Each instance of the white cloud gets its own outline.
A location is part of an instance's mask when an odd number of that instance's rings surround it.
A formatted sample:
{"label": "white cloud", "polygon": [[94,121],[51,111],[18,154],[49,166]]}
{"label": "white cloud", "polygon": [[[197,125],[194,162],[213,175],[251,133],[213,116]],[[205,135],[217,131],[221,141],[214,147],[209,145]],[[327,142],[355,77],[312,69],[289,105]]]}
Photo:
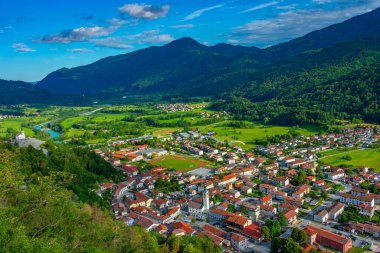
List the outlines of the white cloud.
{"label": "white cloud", "polygon": [[120,27],[126,24],[127,24],[131,23],[128,21],[116,18],[113,18],[106,21],[112,26],[115,26]]}
{"label": "white cloud", "polygon": [[213,10],[219,8],[223,7],[223,4],[219,4],[217,5],[201,9],[198,10],[190,14],[183,19],[184,21],[189,20],[191,20],[199,17],[205,12]]}
{"label": "white cloud", "polygon": [[103,39],[99,39],[93,40],[95,46],[106,47],[116,49],[129,49],[133,48],[133,46],[129,45],[123,41],[119,38],[115,37],[110,37]]}
{"label": "white cloud", "polygon": [[95,26],[91,27],[82,27],[74,29],[62,31],[61,33],[57,34],[50,35],[46,35],[42,37],[38,40],[39,42],[56,43],[61,43],[80,42],[89,40],[90,38],[97,37],[107,36],[111,34],[116,31],[119,27],[119,26],[102,27],[98,26]]}
{"label": "white cloud", "polygon": [[13,43],[12,46],[13,49],[18,52],[34,52],[37,51],[27,46],[26,44],[22,43]]}
{"label": "white cloud", "polygon": [[287,10],[296,8],[298,5],[299,4],[289,4],[291,5],[286,5],[276,6],[275,8],[279,10]]}
{"label": "white cloud", "polygon": [[315,3],[318,4],[325,4],[330,3],[333,1],[329,0],[311,0]]}
{"label": "white cloud", "polygon": [[253,7],[245,10],[240,13],[244,13],[251,12],[262,9],[275,5],[279,4],[278,3],[277,1],[271,1],[273,2],[264,3]]}
{"label": "white cloud", "polygon": [[145,4],[139,4],[135,3],[137,4],[127,4],[119,8],[120,12],[136,18],[138,18],[151,19],[149,20],[156,19],[166,17],[170,9],[170,5],[156,6]]}
{"label": "white cloud", "polygon": [[141,33],[136,34],[127,36],[127,38],[134,41],[140,44],[156,44],[167,43],[172,41],[175,39],[169,34],[160,34],[160,31],[158,30],[152,30],[148,31],[145,31]]}
{"label": "white cloud", "polygon": [[281,13],[277,16],[273,18],[262,20],[254,20],[242,26],[234,28],[228,38],[229,39],[237,39],[243,44],[254,44],[260,46],[268,46],[302,36],[312,31],[318,30],[333,24],[341,22],[357,15],[365,13],[379,6],[378,0],[364,0],[358,5],[352,5],[346,0],[347,5],[342,5],[338,8],[334,10],[312,9],[294,10],[290,10]]}
{"label": "white cloud", "polygon": [[69,52],[78,53],[82,53],[93,52],[93,51],[86,48],[71,48],[73,49],[68,49],[65,51]]}
{"label": "white cloud", "polygon": [[171,26],[171,28],[176,29],[180,29],[193,28],[194,26],[194,24],[184,24],[182,25],[175,25]]}

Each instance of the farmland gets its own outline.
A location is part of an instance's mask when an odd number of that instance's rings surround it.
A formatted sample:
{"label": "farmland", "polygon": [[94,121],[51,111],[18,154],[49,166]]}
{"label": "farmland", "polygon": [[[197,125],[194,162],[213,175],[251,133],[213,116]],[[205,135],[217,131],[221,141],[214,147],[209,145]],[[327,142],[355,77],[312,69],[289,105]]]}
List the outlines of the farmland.
{"label": "farmland", "polygon": [[[341,165],[360,166],[366,166],[374,169],[380,172],[380,149],[378,148],[376,149],[364,149],[354,150],[343,152],[341,152],[324,157],[326,158],[320,158],[323,163],[328,164],[335,166]],[[347,156],[351,158],[347,159]]]}

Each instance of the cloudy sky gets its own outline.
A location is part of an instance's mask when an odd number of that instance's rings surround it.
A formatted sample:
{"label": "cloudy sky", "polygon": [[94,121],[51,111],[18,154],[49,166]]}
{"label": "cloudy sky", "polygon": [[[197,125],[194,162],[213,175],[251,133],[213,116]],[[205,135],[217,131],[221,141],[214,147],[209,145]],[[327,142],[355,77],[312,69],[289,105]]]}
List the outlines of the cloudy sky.
{"label": "cloudy sky", "polygon": [[66,0],[62,1],[46,0],[0,0],[0,79],[38,81],[52,71],[62,67],[72,67],[87,64],[104,57],[125,53],[153,45],[161,45],[182,37],[191,37],[206,45],[212,45],[221,42],[249,46],[266,47],[304,35],[311,31],[339,22],[380,7],[380,0],[227,0],[223,1],[205,0],[152,0],[148,1],[104,0]]}

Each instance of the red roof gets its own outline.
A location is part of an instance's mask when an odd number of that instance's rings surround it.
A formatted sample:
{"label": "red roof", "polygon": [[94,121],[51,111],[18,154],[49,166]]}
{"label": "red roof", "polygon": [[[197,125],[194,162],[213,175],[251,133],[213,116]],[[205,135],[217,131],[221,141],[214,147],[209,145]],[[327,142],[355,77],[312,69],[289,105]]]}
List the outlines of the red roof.
{"label": "red roof", "polygon": [[243,233],[250,237],[254,238],[255,239],[260,239],[262,235],[261,234],[261,230],[260,226],[256,223],[252,223],[251,225],[247,226],[243,229]]}
{"label": "red roof", "polygon": [[174,229],[180,229],[184,230],[187,234],[192,235],[195,231],[195,229],[194,229],[188,224],[182,221],[178,221],[180,222],[173,222],[172,224]]}

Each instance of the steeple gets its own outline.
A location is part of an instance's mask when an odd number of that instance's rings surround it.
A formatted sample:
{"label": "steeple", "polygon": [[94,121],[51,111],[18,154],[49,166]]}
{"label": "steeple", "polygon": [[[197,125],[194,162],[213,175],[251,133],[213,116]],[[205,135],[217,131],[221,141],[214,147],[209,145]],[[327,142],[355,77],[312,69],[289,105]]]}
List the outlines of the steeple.
{"label": "steeple", "polygon": [[209,200],[209,193],[207,188],[206,187],[206,183],[204,183],[203,196],[203,209],[204,211],[208,211],[210,207]]}

